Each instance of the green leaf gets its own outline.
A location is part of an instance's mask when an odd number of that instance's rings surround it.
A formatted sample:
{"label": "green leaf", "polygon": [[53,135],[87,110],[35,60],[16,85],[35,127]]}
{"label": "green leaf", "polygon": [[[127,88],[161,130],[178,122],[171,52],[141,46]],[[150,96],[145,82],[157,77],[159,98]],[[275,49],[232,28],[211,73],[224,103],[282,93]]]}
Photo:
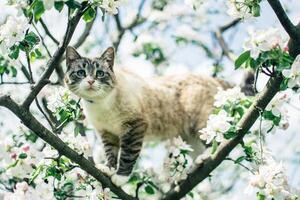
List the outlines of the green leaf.
{"label": "green leaf", "polygon": [[236,137],[237,135],[237,133],[234,129],[233,131],[229,131],[224,134],[224,138],[226,139],[230,139]]}
{"label": "green leaf", "polygon": [[243,53],[236,59],[235,64],[235,69],[237,69],[241,67],[243,63],[244,64],[250,57],[250,51],[246,51]]}
{"label": "green leaf", "polygon": [[244,158],[248,161],[252,161],[254,156],[254,154],[253,150],[251,146],[247,146],[245,145],[243,146],[244,150],[245,155],[246,153],[246,158]]}
{"label": "green leaf", "polygon": [[33,173],[31,175],[29,180],[29,184],[31,184],[37,177],[44,169],[44,165],[40,165],[37,169],[35,169]]}
{"label": "green leaf", "polygon": [[4,74],[5,70],[6,72],[6,67],[4,66],[0,66],[0,75]]}
{"label": "green leaf", "polygon": [[27,158],[27,154],[25,153],[21,153],[21,155],[20,153],[18,157],[21,159],[23,159]]}
{"label": "green leaf", "polygon": [[146,194],[147,193],[151,195],[155,194],[155,191],[152,186],[148,185],[145,187]]}
{"label": "green leaf", "polygon": [[74,132],[75,136],[78,136],[80,132],[80,128],[76,126],[74,129]]}
{"label": "green leaf", "polygon": [[24,39],[24,40],[32,45],[34,45],[38,43],[39,41],[39,39],[37,35],[33,32],[29,32],[28,35],[27,33]]}
{"label": "green leaf", "polygon": [[259,17],[260,15],[260,8],[259,4],[254,4],[252,7],[251,12],[254,17]]}
{"label": "green leaf", "polygon": [[35,49],[35,53],[37,58],[39,59],[42,58],[42,54],[39,49]]}
{"label": "green leaf", "polygon": [[57,179],[57,180],[61,180],[61,174],[58,168],[54,167],[56,166],[52,166],[48,168],[47,168],[46,172],[46,176],[51,176]]}
{"label": "green leaf", "polygon": [[264,118],[269,120],[273,121],[273,123],[277,126],[278,126],[281,120],[281,116],[277,117],[279,116],[272,115],[274,114],[270,111],[264,111],[263,116]]}
{"label": "green leaf", "polygon": [[86,22],[90,22],[91,21],[95,18],[96,14],[96,12],[94,8],[91,7],[84,13],[83,18]]}
{"label": "green leaf", "polygon": [[139,179],[137,175],[132,175],[134,176],[131,176],[128,182],[129,183],[135,183],[139,181]]}
{"label": "green leaf", "polygon": [[10,71],[12,75],[12,77],[16,77],[17,75],[17,69],[15,67],[11,66],[10,69]]}
{"label": "green leaf", "polygon": [[216,151],[218,147],[218,144],[216,140],[214,138],[212,145],[211,155],[212,153],[213,155]]}
{"label": "green leaf", "polygon": [[30,52],[30,60],[31,62],[35,61],[36,57],[36,56],[35,52]]}
{"label": "green leaf", "polygon": [[25,134],[25,137],[26,141],[32,141],[30,142],[35,143],[38,138],[38,136],[34,133],[30,131],[29,133]]}
{"label": "green leaf", "polygon": [[44,5],[42,1],[37,1],[33,9],[34,19],[36,22],[40,19],[42,15],[45,11]]}
{"label": "green leaf", "polygon": [[64,3],[71,9],[74,9],[82,7],[81,6],[81,4],[76,1],[72,0],[68,0],[68,1]]}
{"label": "green leaf", "polygon": [[7,170],[14,167],[18,164],[20,160],[16,160],[15,162],[6,167],[6,171]]}
{"label": "green leaf", "polygon": [[12,59],[16,59],[15,60],[18,58],[19,54],[20,51],[18,46],[15,45],[10,48],[10,50],[11,50],[8,56]]}
{"label": "green leaf", "polygon": [[64,6],[64,2],[62,1],[55,1],[54,6],[57,11],[61,12]]}
{"label": "green leaf", "polygon": [[243,161],[243,159],[244,161],[246,157],[245,156],[241,156],[235,160],[235,163],[239,163]]}
{"label": "green leaf", "polygon": [[258,200],[265,200],[267,198],[265,196],[259,193],[257,193]]}

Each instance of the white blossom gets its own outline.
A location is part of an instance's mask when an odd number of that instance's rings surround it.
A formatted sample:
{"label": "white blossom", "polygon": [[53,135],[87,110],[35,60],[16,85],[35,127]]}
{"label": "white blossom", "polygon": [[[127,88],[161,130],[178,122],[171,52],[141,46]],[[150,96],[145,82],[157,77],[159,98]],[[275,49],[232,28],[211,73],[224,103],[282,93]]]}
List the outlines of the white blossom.
{"label": "white blossom", "polygon": [[200,133],[200,139],[205,140],[207,144],[211,143],[214,139],[218,142],[222,142],[224,139],[224,138],[223,134],[227,132],[230,128],[231,126],[230,122],[233,121],[233,118],[228,116],[227,112],[226,112],[223,110],[222,110],[217,114],[211,114],[207,122],[207,126],[199,131]]}
{"label": "white blossom", "polygon": [[53,112],[55,112],[58,107],[60,107],[64,106],[64,101],[69,98],[70,94],[70,93],[66,88],[62,87],[57,87],[49,93],[48,101],[48,105],[47,105],[49,109]]}
{"label": "white blossom", "polygon": [[267,105],[266,110],[267,111],[271,111],[273,115],[278,116],[276,117],[280,117],[284,111],[283,108],[284,103],[287,103],[289,100],[288,96],[286,95],[288,94],[279,94],[274,97],[276,98],[273,98],[271,102]]}
{"label": "white blossom", "polygon": [[252,58],[257,59],[260,53],[264,51],[268,51],[278,46],[282,48],[284,47],[285,41],[281,35],[279,29],[275,28],[267,28],[269,29],[264,29],[256,30],[250,29],[248,32],[250,37],[245,41],[244,45],[244,49],[246,50],[250,50],[250,54]]}
{"label": "white blossom", "polygon": [[168,178],[167,178],[169,182],[171,181],[175,183],[177,185],[178,182],[187,178],[187,174],[189,167],[192,163],[192,159],[188,154],[193,150],[185,141],[184,142],[180,136],[178,137],[173,139],[169,141],[168,142],[166,147],[168,151],[169,156],[166,159],[164,163],[166,173],[168,174]]}
{"label": "white blossom", "polygon": [[291,67],[291,69],[286,69],[282,71],[283,76],[287,78],[289,78],[288,83],[288,87],[291,88],[295,87],[296,86],[300,86],[300,55],[298,55],[293,63]]}
{"label": "white blossom", "polygon": [[235,87],[225,90],[219,89],[218,93],[215,95],[215,99],[214,106],[216,107],[220,107],[226,104],[226,103],[230,103],[234,104],[246,98],[245,94],[241,92],[241,88],[239,87]]}
{"label": "white blossom", "polygon": [[246,190],[246,193],[251,193],[255,188],[262,195],[263,195],[268,199],[285,200],[292,199],[294,196],[290,191],[289,187],[287,183],[287,178],[284,172],[285,170],[282,163],[277,163],[272,157],[268,157],[270,158],[266,159],[263,165],[260,165],[256,173],[250,177],[249,186]]}
{"label": "white blossom", "polygon": [[112,15],[114,15],[118,13],[118,7],[120,6],[121,2],[120,0],[103,0],[101,5],[99,6],[106,10],[106,12],[107,12]]}
{"label": "white blossom", "polygon": [[86,137],[79,135],[75,136],[75,134],[69,134],[71,131],[67,132],[62,132],[64,133],[60,134],[60,138],[65,142],[72,148],[76,150],[81,153],[82,153],[87,157],[92,155],[92,149],[90,144]]}
{"label": "white blossom", "polygon": [[[50,184],[45,183],[42,179],[37,179],[36,182],[36,184],[35,188],[32,187],[27,184],[27,182],[21,182],[16,184],[16,189],[14,189],[13,193],[9,192],[5,193],[4,198],[4,200],[38,200],[42,199],[47,200],[51,200],[55,199],[53,194],[53,190],[54,190],[53,186]],[[37,180],[41,180],[39,181],[37,181]]]}
{"label": "white blossom", "polygon": [[6,0],[6,4],[11,6],[15,8],[18,11],[18,15],[22,15],[23,14],[22,9],[26,8],[28,5],[28,1],[26,0]]}
{"label": "white blossom", "polygon": [[27,19],[23,16],[9,16],[7,19],[6,23],[0,26],[0,49],[2,49],[2,52],[7,52],[7,48],[8,49],[14,45],[14,44],[23,40],[26,30],[29,27]]}
{"label": "white blossom", "polygon": [[251,0],[246,3],[245,0],[227,0],[228,11],[227,12],[229,15],[235,18],[239,18],[246,19],[251,18],[253,16],[250,9],[249,4],[250,4],[255,0]]}

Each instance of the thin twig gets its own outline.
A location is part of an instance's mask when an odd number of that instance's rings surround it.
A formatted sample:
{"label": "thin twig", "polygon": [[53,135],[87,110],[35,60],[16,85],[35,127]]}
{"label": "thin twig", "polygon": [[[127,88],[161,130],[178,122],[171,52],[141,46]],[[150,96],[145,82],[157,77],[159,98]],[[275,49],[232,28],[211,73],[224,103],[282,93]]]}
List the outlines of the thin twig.
{"label": "thin twig", "polygon": [[77,41],[73,46],[75,48],[79,48],[86,40],[88,36],[89,36],[95,22],[97,16],[97,12],[96,11],[96,16],[94,18],[91,22],[86,23],[85,28],[83,32],[80,36]]}
{"label": "thin twig", "polygon": [[223,54],[224,55],[232,61],[236,60],[235,59],[235,55],[234,57],[233,53],[228,46],[228,45],[225,40],[223,36],[223,33],[229,29],[237,25],[238,25],[241,20],[242,19],[236,19],[227,24],[218,28],[217,31],[214,32],[214,35],[218,42],[222,50],[222,55],[221,55],[223,58]]}
{"label": "thin twig", "polygon": [[235,163],[236,164],[237,164],[245,169],[253,174],[255,174],[255,172],[243,164],[239,162],[237,162],[233,159],[229,157],[228,156],[225,160],[231,161]]}
{"label": "thin twig", "polygon": [[8,84],[17,85],[31,84],[32,83],[27,81],[21,82],[6,82],[4,81],[0,83],[0,85]]}
{"label": "thin twig", "polygon": [[219,29],[222,33],[235,26],[239,23],[240,23],[241,19],[242,18],[238,18],[230,22],[229,23],[224,25],[219,28]]}
{"label": "thin twig", "polygon": [[56,127],[59,123],[55,116],[54,116],[52,112],[48,107],[48,103],[46,98],[44,97],[42,97],[42,100],[43,110],[45,110],[45,111],[53,124],[55,124]]}
{"label": "thin twig", "polygon": [[53,131],[55,130],[54,127],[53,123],[52,122],[48,117],[44,111],[43,111],[42,107],[41,107],[37,97],[35,99],[36,105],[39,110],[45,118],[48,123]]}
{"label": "thin twig", "polygon": [[139,25],[145,22],[146,20],[147,19],[143,19],[141,16],[141,14],[146,2],[146,0],[141,0],[140,4],[139,4],[137,13],[135,19],[133,20],[131,24],[130,24],[126,27],[124,28],[130,30],[131,30],[138,25]]}
{"label": "thin twig", "polygon": [[21,61],[19,61],[21,65],[21,70],[24,75],[29,82],[30,80],[30,75],[27,69]]}
{"label": "thin twig", "polygon": [[140,198],[138,197],[139,195],[139,190],[144,183],[143,182],[139,182],[137,185],[135,192],[135,196],[138,200]]}
{"label": "thin twig", "polygon": [[31,68],[31,64],[29,54],[29,53],[26,49],[26,55],[27,65],[30,76],[30,81],[29,79],[30,83],[34,84],[32,83],[34,83],[32,69]]}
{"label": "thin twig", "polygon": [[50,37],[53,42],[57,45],[59,45],[59,41],[52,35],[47,26],[44,22],[42,18],[38,21],[41,23],[41,24],[47,36],[48,35]]}
{"label": "thin twig", "polygon": [[41,39],[42,44],[44,47],[49,57],[51,58],[52,56],[45,42],[43,37],[40,33],[36,26],[34,25],[36,24],[32,24],[37,33]]}

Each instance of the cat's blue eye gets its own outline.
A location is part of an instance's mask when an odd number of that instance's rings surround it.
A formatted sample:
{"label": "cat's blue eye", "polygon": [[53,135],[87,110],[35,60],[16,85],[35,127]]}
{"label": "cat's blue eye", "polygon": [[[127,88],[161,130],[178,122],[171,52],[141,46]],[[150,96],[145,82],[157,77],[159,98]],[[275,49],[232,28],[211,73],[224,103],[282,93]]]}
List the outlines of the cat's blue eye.
{"label": "cat's blue eye", "polygon": [[106,74],[102,71],[98,70],[96,73],[96,78],[103,78],[105,75]]}
{"label": "cat's blue eye", "polygon": [[86,76],[85,70],[78,70],[76,73],[78,77],[82,78]]}

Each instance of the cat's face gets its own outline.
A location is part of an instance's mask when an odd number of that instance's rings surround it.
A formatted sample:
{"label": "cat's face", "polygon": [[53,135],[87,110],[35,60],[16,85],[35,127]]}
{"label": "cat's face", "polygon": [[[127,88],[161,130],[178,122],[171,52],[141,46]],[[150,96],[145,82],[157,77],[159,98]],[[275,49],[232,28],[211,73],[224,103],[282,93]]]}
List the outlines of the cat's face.
{"label": "cat's face", "polygon": [[114,88],[115,80],[115,75],[113,71],[114,57],[114,50],[111,46],[103,53],[101,57],[92,59],[87,58],[80,56],[78,52],[72,47],[67,47],[66,52],[66,57],[67,71],[65,77],[65,82],[68,88],[75,94],[80,97],[87,100],[91,100],[103,97],[107,95]]}

